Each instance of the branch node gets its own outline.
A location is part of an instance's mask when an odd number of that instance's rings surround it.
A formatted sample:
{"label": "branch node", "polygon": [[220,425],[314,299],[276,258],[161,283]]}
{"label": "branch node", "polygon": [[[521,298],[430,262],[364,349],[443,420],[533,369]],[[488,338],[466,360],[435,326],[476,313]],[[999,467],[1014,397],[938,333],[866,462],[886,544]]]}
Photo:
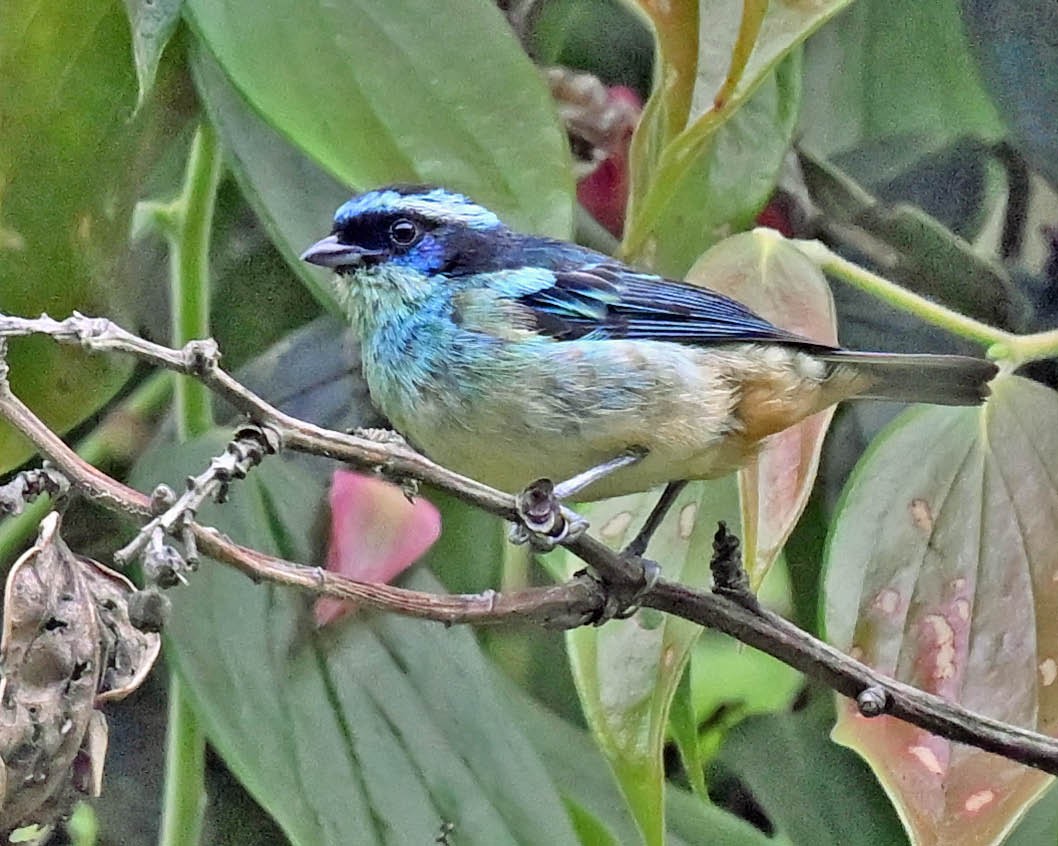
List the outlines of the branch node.
{"label": "branch node", "polygon": [[365,428],[355,428],[350,430],[350,434],[355,437],[377,443],[408,448],[409,446],[405,438],[396,431],[392,429],[376,427],[369,427]]}
{"label": "branch node", "polygon": [[760,610],[759,602],[750,587],[748,578],[742,563],[739,537],[728,531],[725,521],[719,521],[713,541],[713,556],[710,563],[713,580],[713,592],[736,602],[749,610],[756,612]]}
{"label": "branch node", "polygon": [[890,698],[885,689],[878,685],[873,685],[863,689],[856,698],[858,710],[863,717],[874,718],[887,713],[890,705]]}
{"label": "branch node", "polygon": [[168,589],[188,582],[183,572],[188,569],[187,562],[176,548],[164,542],[165,532],[158,526],[151,533],[149,542],[143,556],[143,568],[145,580],[163,589]]}
{"label": "branch node", "polygon": [[183,356],[186,372],[190,375],[198,377],[207,376],[219,367],[220,357],[221,357],[218,345],[212,338],[193,340],[184,345],[181,351]]}
{"label": "branch node", "polygon": [[156,486],[151,493],[150,498],[150,505],[151,513],[156,516],[161,515],[175,503],[177,498],[175,492],[172,488],[162,482]]}
{"label": "branch node", "polygon": [[47,494],[54,499],[64,496],[69,489],[70,483],[66,476],[46,461],[42,468],[19,472],[8,482],[0,487],[0,516],[22,513],[27,504],[42,494]]}

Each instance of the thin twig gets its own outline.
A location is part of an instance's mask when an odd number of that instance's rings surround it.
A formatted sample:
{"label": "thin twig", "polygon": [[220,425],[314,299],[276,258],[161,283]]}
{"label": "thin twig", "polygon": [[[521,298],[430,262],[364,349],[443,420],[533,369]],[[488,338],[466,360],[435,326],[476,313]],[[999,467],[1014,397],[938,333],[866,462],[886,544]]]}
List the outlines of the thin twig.
{"label": "thin twig", "polygon": [[[361,468],[381,469],[385,474],[427,482],[491,513],[510,520],[516,516],[514,498],[434,464],[406,446],[332,432],[291,418],[264,402],[219,368],[216,347],[212,342],[196,342],[176,351],[136,338],[110,322],[75,316],[59,323],[44,316],[35,320],[0,316],[0,415],[18,428],[86,496],[110,508],[146,520],[152,516],[149,497],[118,482],[82,460],[12,394],[7,383],[2,343],[4,336],[42,334],[97,351],[123,351],[180,373],[196,376],[258,424],[276,430],[287,448],[338,459]],[[726,633],[769,654],[859,702],[864,714],[886,713],[945,738],[967,744],[1058,775],[1058,740],[986,717],[944,699],[886,677],[806,633],[776,614],[662,579],[637,597],[640,603]],[[596,619],[606,599],[597,581],[583,574],[564,584],[506,595],[490,592],[476,595],[439,596],[383,585],[359,583],[331,572],[278,559],[241,546],[213,530],[190,521],[188,527],[202,552],[255,578],[299,588],[317,595],[354,600],[378,609],[451,623],[496,623],[515,619],[566,628]],[[591,567],[610,586],[630,588],[642,582],[641,569],[586,533],[563,544]]]}
{"label": "thin twig", "polygon": [[813,637],[778,615],[765,609],[752,610],[726,597],[708,594],[662,579],[641,600],[642,604],[724,632],[741,642],[759,649],[854,700],[869,690],[873,717],[880,715],[874,702],[878,690],[885,692],[884,712],[946,739],[970,745],[1053,774],[1058,774],[1058,740],[978,714],[940,697],[890,678],[853,659],[831,646]]}

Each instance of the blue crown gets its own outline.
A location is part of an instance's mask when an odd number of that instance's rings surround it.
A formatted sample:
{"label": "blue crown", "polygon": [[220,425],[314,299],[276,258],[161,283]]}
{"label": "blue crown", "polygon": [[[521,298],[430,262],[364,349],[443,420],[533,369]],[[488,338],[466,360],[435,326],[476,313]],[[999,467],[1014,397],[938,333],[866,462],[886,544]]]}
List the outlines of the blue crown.
{"label": "blue crown", "polygon": [[365,214],[389,214],[412,213],[439,223],[459,223],[474,229],[484,231],[503,227],[502,222],[493,212],[474,202],[464,195],[436,187],[395,185],[373,190],[354,197],[339,208],[334,217],[335,226],[339,227],[351,220]]}

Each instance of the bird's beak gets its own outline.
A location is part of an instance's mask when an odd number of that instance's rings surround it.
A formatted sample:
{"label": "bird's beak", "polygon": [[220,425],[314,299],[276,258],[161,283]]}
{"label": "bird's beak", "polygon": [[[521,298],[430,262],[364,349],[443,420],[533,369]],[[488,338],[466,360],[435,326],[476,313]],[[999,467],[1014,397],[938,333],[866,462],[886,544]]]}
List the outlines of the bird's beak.
{"label": "bird's beak", "polygon": [[341,243],[336,235],[332,234],[316,242],[301,254],[300,259],[319,266],[331,268],[339,268],[361,264],[365,258],[376,254],[376,251],[366,250],[359,246]]}

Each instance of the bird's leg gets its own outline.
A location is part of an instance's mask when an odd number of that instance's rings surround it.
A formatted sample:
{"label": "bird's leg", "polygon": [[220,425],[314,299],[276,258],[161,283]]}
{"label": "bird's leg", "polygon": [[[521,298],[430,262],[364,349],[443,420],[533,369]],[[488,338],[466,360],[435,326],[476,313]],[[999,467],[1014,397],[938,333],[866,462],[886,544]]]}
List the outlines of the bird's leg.
{"label": "bird's leg", "polygon": [[637,463],[647,454],[644,448],[633,447],[610,460],[587,470],[556,485],[547,479],[540,479],[530,484],[516,496],[516,508],[521,521],[512,525],[509,534],[510,542],[517,544],[531,543],[536,549],[549,550],[562,541],[578,537],[588,528],[588,523],[573,512],[562,507],[562,501],[574,496],[585,488],[616,471]]}
{"label": "bird's leg", "polygon": [[622,555],[629,557],[642,557],[646,552],[649,542],[680,493],[687,484],[687,480],[681,480],[668,483],[637,534],[630,543],[628,543],[622,551]]}

